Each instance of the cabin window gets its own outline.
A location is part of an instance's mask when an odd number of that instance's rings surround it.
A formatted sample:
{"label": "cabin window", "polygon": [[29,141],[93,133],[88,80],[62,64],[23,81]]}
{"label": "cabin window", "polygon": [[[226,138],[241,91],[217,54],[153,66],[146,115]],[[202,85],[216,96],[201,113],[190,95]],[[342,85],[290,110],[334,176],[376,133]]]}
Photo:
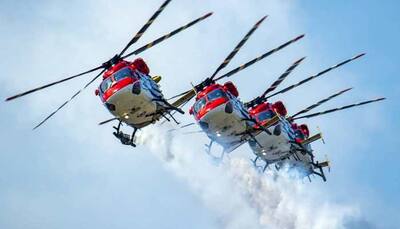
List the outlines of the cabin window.
{"label": "cabin window", "polygon": [[208,100],[209,102],[215,100],[219,98],[224,97],[226,96],[225,91],[224,93],[221,89],[217,89],[213,91],[209,93],[208,92],[207,98],[208,96]]}
{"label": "cabin window", "polygon": [[103,93],[107,90],[112,86],[113,82],[111,78],[112,77],[109,77],[107,78],[101,83],[100,88],[101,92],[103,92]]}
{"label": "cabin window", "polygon": [[115,81],[117,81],[117,82],[121,80],[129,77],[133,77],[132,71],[127,67],[125,68],[124,68],[120,70],[115,73],[114,74],[113,76]]}
{"label": "cabin window", "polygon": [[262,121],[273,118],[274,116],[274,112],[271,110],[266,110],[268,111],[264,111],[258,114],[257,115],[257,119],[258,121]]}
{"label": "cabin window", "polygon": [[204,97],[200,99],[195,103],[194,108],[194,112],[197,113],[204,107],[206,103],[206,99]]}

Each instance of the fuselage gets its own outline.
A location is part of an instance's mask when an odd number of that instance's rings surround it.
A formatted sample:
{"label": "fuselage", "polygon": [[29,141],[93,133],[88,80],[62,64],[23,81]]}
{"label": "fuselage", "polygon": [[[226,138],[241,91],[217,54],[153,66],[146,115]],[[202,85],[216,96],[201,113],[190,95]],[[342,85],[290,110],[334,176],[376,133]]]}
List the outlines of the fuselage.
{"label": "fuselage", "polygon": [[285,166],[289,169],[295,169],[295,170],[300,172],[301,175],[306,176],[313,174],[315,167],[313,164],[313,161],[311,155],[309,154],[313,152],[310,145],[307,145],[306,147],[309,153],[303,153],[298,151],[294,151],[293,154],[290,155],[286,158],[276,163],[278,167],[279,168]]}
{"label": "fuselage", "polygon": [[305,140],[309,138],[309,131],[307,125],[303,124],[298,126],[296,123],[291,123],[291,128],[294,133],[294,139],[297,147],[301,145],[302,150],[294,150],[293,153],[283,160],[277,163],[279,167],[286,166],[290,169],[295,169],[300,172],[301,175],[308,176],[314,173],[315,168],[316,170],[315,163],[313,157],[314,157],[312,147],[311,149],[311,144],[305,144]]}
{"label": "fuselage", "polygon": [[255,155],[263,160],[268,164],[279,162],[290,159],[294,154],[294,157],[303,159],[306,161],[308,155],[296,157],[295,153],[299,151],[301,141],[305,139],[304,133],[299,129],[295,129],[292,124],[285,118],[286,112],[282,102],[278,102],[274,104],[265,102],[249,109],[250,115],[257,121],[258,125],[263,125],[275,116],[278,115],[279,121],[268,128],[272,135],[262,132],[255,136],[255,140],[249,139],[249,145]]}
{"label": "fuselage", "polygon": [[148,75],[148,68],[141,66],[144,62],[140,58],[139,64],[137,60],[133,62],[121,61],[109,69],[104,73],[103,80],[98,89],[98,94],[105,106],[112,115],[129,125],[136,128],[141,128],[158,120],[160,107],[163,104],[159,101],[164,98],[158,84]]}
{"label": "fuselage", "polygon": [[238,94],[236,89],[232,83],[229,82],[223,85],[217,84],[213,84],[205,88],[197,94],[195,103],[190,111],[201,128],[211,140],[217,142],[225,148],[227,148],[242,141],[247,137],[246,132],[251,124],[247,120],[249,119],[249,115],[242,102],[237,98]]}

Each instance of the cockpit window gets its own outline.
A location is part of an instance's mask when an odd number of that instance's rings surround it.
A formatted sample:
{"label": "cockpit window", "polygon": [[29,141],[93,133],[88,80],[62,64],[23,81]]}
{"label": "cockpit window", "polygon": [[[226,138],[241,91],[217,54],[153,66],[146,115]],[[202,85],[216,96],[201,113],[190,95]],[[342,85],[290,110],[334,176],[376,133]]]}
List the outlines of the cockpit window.
{"label": "cockpit window", "polygon": [[266,110],[268,111],[264,111],[258,114],[257,115],[257,119],[258,121],[262,121],[273,118],[274,116],[274,112],[271,110]]}
{"label": "cockpit window", "polygon": [[204,107],[206,103],[206,99],[204,97],[200,99],[195,103],[194,108],[194,112],[197,113]]}
{"label": "cockpit window", "polygon": [[135,77],[131,70],[127,67],[118,71],[111,76],[106,79],[101,83],[100,88],[101,92],[103,92],[103,93],[111,87],[114,83],[126,78],[131,77]]}
{"label": "cockpit window", "polygon": [[113,82],[111,78],[112,77],[109,77],[107,78],[101,83],[100,88],[101,92],[103,92],[103,93],[107,90],[112,86]]}
{"label": "cockpit window", "polygon": [[120,70],[115,73],[114,74],[113,76],[115,81],[120,81],[120,80],[125,78],[132,77],[133,75],[131,70],[127,67],[125,68],[124,68]]}
{"label": "cockpit window", "polygon": [[224,97],[226,96],[225,91],[224,93],[221,89],[217,89],[213,91],[209,93],[208,92],[207,98],[208,96],[208,100],[209,102],[219,98]]}

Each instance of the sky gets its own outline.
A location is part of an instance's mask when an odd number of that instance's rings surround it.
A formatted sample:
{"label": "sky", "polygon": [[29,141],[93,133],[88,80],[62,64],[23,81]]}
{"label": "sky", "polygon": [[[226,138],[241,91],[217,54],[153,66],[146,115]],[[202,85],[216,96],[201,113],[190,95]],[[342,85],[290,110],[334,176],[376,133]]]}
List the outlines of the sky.
{"label": "sky", "polygon": [[[253,24],[264,15],[269,16],[223,72],[227,71],[303,33],[305,38],[230,78],[238,87],[241,99],[246,102],[261,93],[296,59],[306,56],[304,63],[282,84],[282,88],[361,52],[367,52],[366,56],[310,83],[274,98],[285,101],[289,113],[293,113],[339,90],[353,86],[352,91],[322,106],[320,110],[381,96],[389,98],[383,102],[306,120],[312,132],[322,129],[326,143],[313,145],[318,158],[324,159],[326,154],[333,165],[325,183],[316,178],[310,183],[281,173],[277,179],[275,173],[259,174],[250,166],[251,150],[244,144],[219,166],[214,165],[203,152],[203,145],[209,141],[203,134],[170,136],[165,132],[175,125],[152,126],[143,130],[139,139],[142,144],[136,148],[122,146],[112,135],[112,125],[98,126],[98,122],[108,119],[110,115],[94,94],[94,84],[38,130],[31,131],[32,127],[84,85],[90,77],[83,77],[0,106],[2,148],[0,152],[0,228],[268,228],[398,228],[400,207],[400,175],[397,131],[400,127],[399,114],[400,91],[395,87],[400,83],[397,73],[400,33],[399,1],[339,1],[269,0],[187,1],[173,0],[138,43],[138,47],[210,11],[215,12],[212,17],[141,54],[150,66],[151,74],[162,76],[161,86],[167,98],[183,91],[211,74]],[[163,1],[116,0],[56,1],[18,1],[0,0],[1,62],[0,97],[5,98],[14,94],[96,66],[116,54],[158,7]],[[178,117],[184,124],[194,120],[188,114]]]}

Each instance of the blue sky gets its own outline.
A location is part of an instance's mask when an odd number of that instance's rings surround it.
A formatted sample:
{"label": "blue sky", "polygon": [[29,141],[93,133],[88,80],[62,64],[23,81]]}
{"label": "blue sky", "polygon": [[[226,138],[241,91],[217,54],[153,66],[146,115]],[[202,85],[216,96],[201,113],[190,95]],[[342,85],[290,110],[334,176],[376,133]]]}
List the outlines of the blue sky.
{"label": "blue sky", "polygon": [[[389,99],[382,103],[307,120],[313,132],[319,126],[324,133],[326,144],[317,143],[314,148],[321,159],[327,154],[333,165],[326,184],[317,179],[312,183],[305,182],[295,186],[284,182],[274,184],[267,176],[256,176],[255,181],[269,186],[265,195],[277,194],[285,196],[290,189],[296,194],[281,203],[287,207],[287,215],[271,208],[260,215],[252,207],[254,203],[241,196],[243,190],[231,183],[231,177],[238,179],[240,170],[229,167],[213,168],[202,153],[202,145],[208,141],[204,136],[180,136],[173,140],[176,160],[170,163],[159,156],[160,146],[167,146],[158,130],[150,128],[149,132],[154,141],[134,149],[122,146],[111,135],[111,125],[98,128],[97,123],[110,117],[93,93],[94,87],[89,89],[39,130],[30,131],[34,125],[82,86],[88,79],[83,78],[1,106],[1,137],[3,145],[0,155],[0,228],[11,228],[239,228],[253,220],[261,228],[280,228],[283,219],[295,219],[288,228],[396,228],[398,224],[400,177],[397,131],[400,127],[399,117],[400,107],[397,101],[400,97],[397,86],[400,82],[397,72],[400,34],[399,2],[395,1],[277,1],[177,1],[171,3],[138,43],[143,44],[209,11],[213,11],[215,15],[193,28],[145,52],[142,56],[149,63],[152,74],[163,75],[162,87],[166,95],[172,95],[188,88],[190,81],[198,82],[213,71],[255,21],[267,13],[269,17],[247,43],[227,68],[228,70],[302,33],[307,34],[304,39],[249,69],[238,74],[231,79],[237,84],[243,100],[248,100],[260,93],[291,63],[299,57],[307,56],[305,63],[285,82],[286,86],[360,52],[368,52],[364,58],[311,83],[276,98],[284,100],[292,113],[338,90],[351,86],[356,87],[353,91],[325,105],[321,109],[338,106],[373,97],[384,96]],[[2,71],[0,97],[4,98],[17,92],[81,71],[105,60],[119,50],[142,25],[162,1],[70,1],[33,1],[19,2],[3,0],[0,4]],[[247,146],[242,146],[235,155],[246,159],[252,155]],[[192,118],[184,116],[179,119],[189,122]]]}

